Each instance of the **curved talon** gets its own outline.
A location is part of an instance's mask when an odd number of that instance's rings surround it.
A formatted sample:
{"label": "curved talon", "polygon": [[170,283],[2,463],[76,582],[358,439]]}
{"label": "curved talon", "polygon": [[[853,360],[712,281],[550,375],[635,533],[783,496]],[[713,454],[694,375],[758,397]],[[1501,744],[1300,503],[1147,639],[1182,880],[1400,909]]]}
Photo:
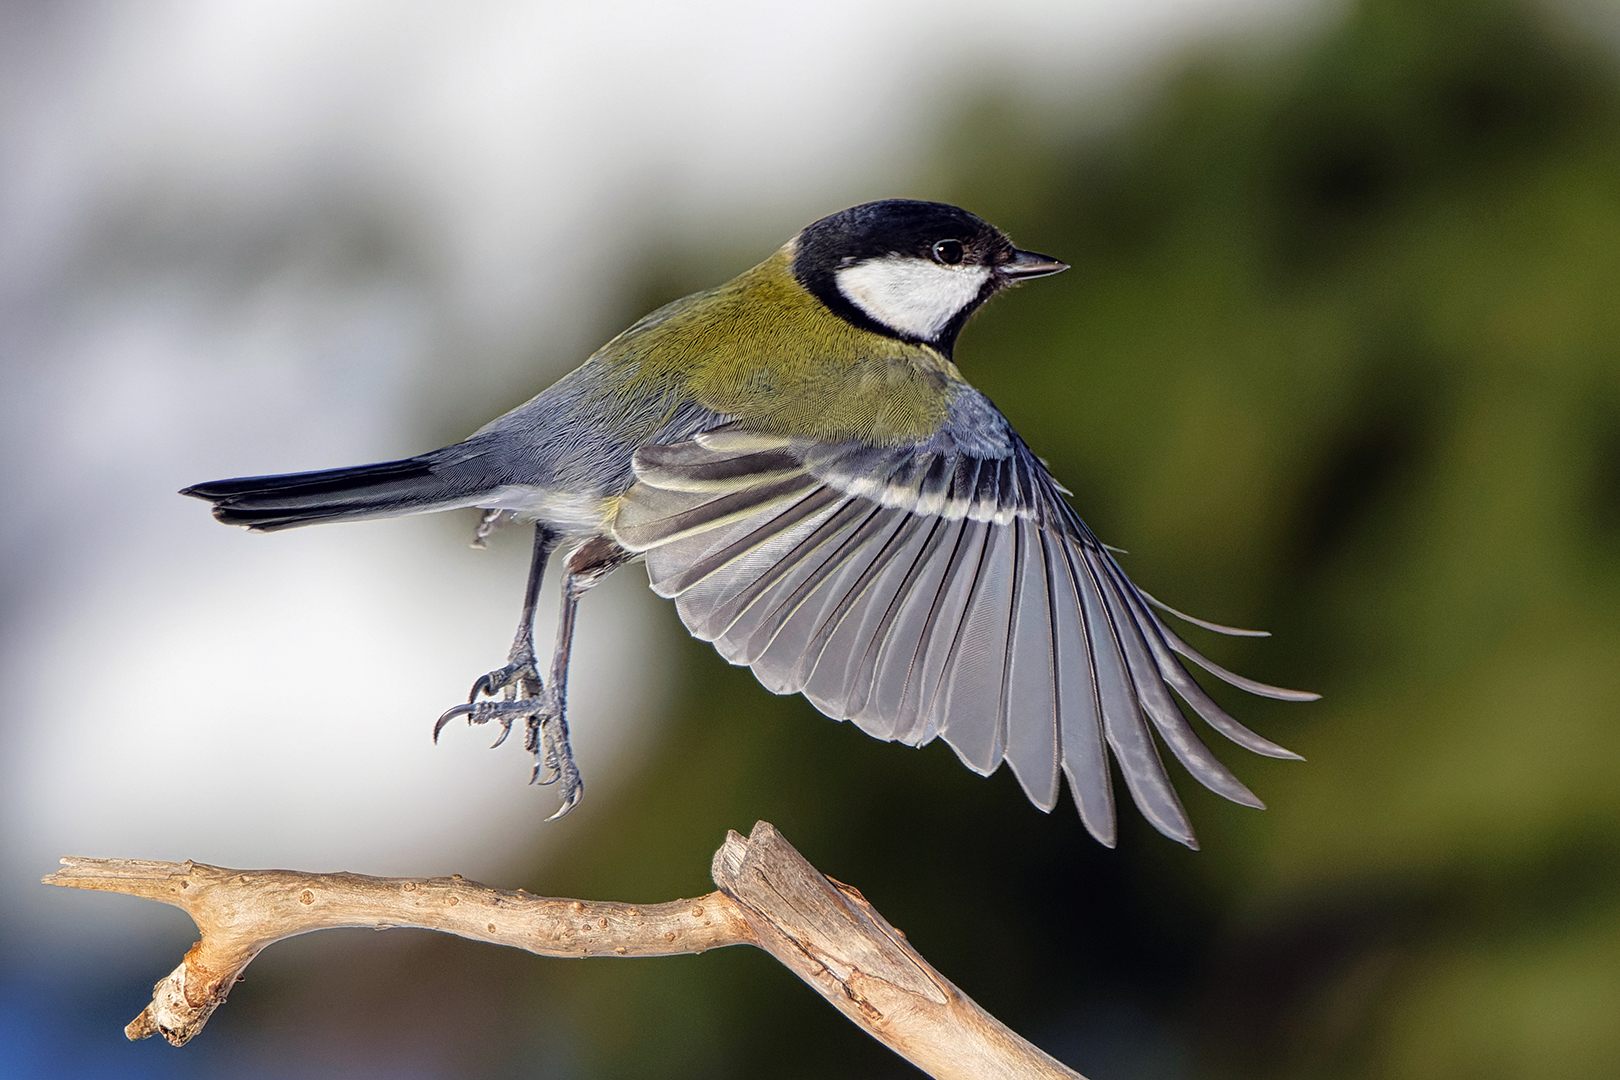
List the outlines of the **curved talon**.
{"label": "curved talon", "polygon": [[444,726],[457,715],[469,715],[469,723],[475,707],[470,702],[466,704],[458,704],[442,714],[434,724],[432,736],[435,745]]}
{"label": "curved talon", "polygon": [[573,810],[582,799],[584,786],[576,770],[569,776],[569,781],[562,790],[563,791],[561,804],[557,810],[545,820],[548,822],[558,820]]}
{"label": "curved talon", "polygon": [[562,778],[563,772],[554,753],[548,752],[542,757],[538,753],[531,773],[530,784],[536,786],[550,786],[558,782]]}
{"label": "curved talon", "polygon": [[495,741],[490,745],[489,749],[494,749],[502,745],[509,735],[512,729],[512,719],[504,716],[501,720],[501,732]]}
{"label": "curved talon", "polygon": [[486,673],[478,678],[473,685],[467,700],[468,704],[474,703],[480,694],[493,695],[495,689],[491,678],[492,673]]}

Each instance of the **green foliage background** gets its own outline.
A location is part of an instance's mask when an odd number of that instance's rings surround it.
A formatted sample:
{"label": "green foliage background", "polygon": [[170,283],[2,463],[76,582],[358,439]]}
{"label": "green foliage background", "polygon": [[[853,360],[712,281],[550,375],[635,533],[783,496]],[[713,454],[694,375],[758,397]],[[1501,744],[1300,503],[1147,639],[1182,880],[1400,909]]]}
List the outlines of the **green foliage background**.
{"label": "green foliage background", "polygon": [[[1322,703],[1290,706],[1223,693],[1234,713],[1309,759],[1284,764],[1217,747],[1272,808],[1247,812],[1181,782],[1206,850],[1192,854],[1158,837],[1128,809],[1118,851],[1088,840],[1067,801],[1049,818],[1030,807],[1005,771],[986,782],[963,770],[943,745],[916,751],[874,742],[794,698],[773,698],[699,642],[683,645],[683,691],[629,796],[591,816],[531,890],[648,901],[707,891],[704,867],[726,830],[770,819],[823,870],[857,885],[931,960],[988,1008],[1096,1080],[1136,1077],[1611,1077],[1620,1074],[1620,145],[1620,86],[1613,52],[1538,6],[1482,0],[1368,0],[1307,46],[1285,55],[1193,58],[1145,105],[1099,132],[1091,102],[1067,111],[987,98],[966,112],[911,195],[959,202],[1075,268],[994,303],[966,334],[957,359],[1069,485],[1083,514],[1142,586],[1179,607],[1225,622],[1271,628],[1272,640],[1199,640],[1222,662],[1263,680],[1323,691]],[[566,964],[425,945],[464,1011],[483,1012],[466,1050],[468,1075],[542,1074],[721,1078],[912,1074],[763,956],[740,950],[657,962]],[[711,283],[729,252],[682,252],[638,307]],[[518,985],[517,997],[468,1006],[451,969],[471,985]]]}

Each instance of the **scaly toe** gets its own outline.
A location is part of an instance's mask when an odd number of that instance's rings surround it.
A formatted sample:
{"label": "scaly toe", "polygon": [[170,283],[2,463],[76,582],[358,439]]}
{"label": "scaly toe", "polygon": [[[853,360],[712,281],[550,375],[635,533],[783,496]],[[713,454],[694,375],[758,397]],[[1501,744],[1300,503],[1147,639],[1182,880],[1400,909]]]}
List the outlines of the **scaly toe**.
{"label": "scaly toe", "polygon": [[455,705],[439,717],[434,726],[434,742],[447,723],[457,716],[467,716],[469,724],[481,725],[493,721],[499,722],[503,730],[494,745],[500,745],[505,739],[513,723],[519,718],[527,719],[544,715],[548,706],[544,700],[536,698],[496,701],[488,700]]}
{"label": "scaly toe", "polygon": [[474,703],[481,695],[492,697],[504,689],[522,686],[525,682],[538,689],[540,685],[539,675],[532,658],[524,658],[512,662],[503,667],[480,676],[473,685],[468,697],[468,703]]}

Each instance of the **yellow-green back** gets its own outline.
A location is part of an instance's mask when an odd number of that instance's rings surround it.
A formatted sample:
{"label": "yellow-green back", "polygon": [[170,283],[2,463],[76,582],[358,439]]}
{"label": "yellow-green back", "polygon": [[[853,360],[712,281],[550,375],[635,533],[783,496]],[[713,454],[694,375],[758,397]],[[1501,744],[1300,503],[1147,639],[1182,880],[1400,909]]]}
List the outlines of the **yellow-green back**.
{"label": "yellow-green back", "polygon": [[627,331],[592,358],[595,363],[628,367],[629,389],[677,394],[768,433],[828,440],[855,439],[889,445],[927,438],[944,423],[953,386],[961,378],[949,360],[930,347],[900,341],[855,327],[832,313],[793,277],[791,242],[765,261],[714,290],[685,299]]}

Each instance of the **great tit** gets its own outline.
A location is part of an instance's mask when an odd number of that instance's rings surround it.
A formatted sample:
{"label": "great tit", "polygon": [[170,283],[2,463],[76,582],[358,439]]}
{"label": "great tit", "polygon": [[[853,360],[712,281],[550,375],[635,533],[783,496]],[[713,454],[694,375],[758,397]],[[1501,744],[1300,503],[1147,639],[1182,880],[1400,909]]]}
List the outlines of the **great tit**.
{"label": "great tit", "polygon": [[[995,227],[954,205],[890,199],[849,208],[810,224],[764,261],[725,284],[670,303],[639,320],[553,386],[454,445],[404,460],[341,469],[200,483],[181,493],[211,501],[216,520],[258,531],[469,507],[486,510],[478,535],[513,517],[536,525],[530,575],[509,663],[477,680],[467,702],[441,715],[434,736],[454,716],[501,725],[501,739],[521,719],[538,780],[561,783],[559,817],[577,803],[583,788],[569,749],[564,692],[577,599],[612,569],[640,558],[658,595],[673,598],[684,625],[777,694],[801,692],[828,717],[851,720],[873,737],[921,746],[941,736],[972,771],[987,775],[1007,761],[1033,803],[1050,812],[1065,774],[1086,829],[1107,847],[1117,838],[1108,754],[1111,750],[1135,803],[1160,832],[1193,848],[1197,841],[1159,755],[1153,733],[1205,787],[1246,806],[1263,805],[1200,741],[1171,695],[1172,690],[1219,733],[1262,756],[1298,757],[1234,721],[1192,678],[1175,653],[1245,691],[1293,701],[1318,696],[1255,683],[1206,660],[1168,626],[1160,611],[1221,632],[1246,633],[1181,615],[1137,589],[1064,498],[1066,492],[987,398],[967,383],[953,362],[953,345],[970,315],[1005,287],[1067,269],[1058,259],[1017,248]],[[562,615],[548,678],[540,679],[531,635],[535,598],[551,552],[567,550]]]}

